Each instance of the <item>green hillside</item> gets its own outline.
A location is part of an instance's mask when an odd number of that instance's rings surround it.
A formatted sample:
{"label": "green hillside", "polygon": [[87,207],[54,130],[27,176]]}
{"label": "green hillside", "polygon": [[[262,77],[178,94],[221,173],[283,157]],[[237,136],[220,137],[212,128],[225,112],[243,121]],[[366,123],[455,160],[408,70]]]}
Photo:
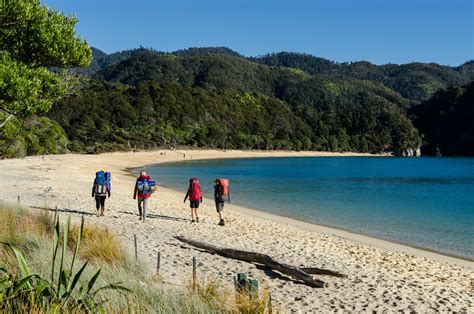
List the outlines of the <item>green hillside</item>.
{"label": "green hillside", "polygon": [[378,66],[367,62],[337,63],[310,55],[304,54],[282,52],[268,55],[257,58],[252,58],[253,61],[263,64],[274,66],[280,66],[296,68],[313,75],[320,74],[345,77],[363,80],[368,80],[380,83],[400,93],[403,97],[417,101],[426,100],[434,94],[439,89],[454,85],[462,85],[474,80],[474,62],[468,62],[458,67],[443,66],[435,63],[412,63],[400,65],[390,64]]}
{"label": "green hillside", "polygon": [[[348,151],[402,154],[420,147],[422,139],[410,118],[415,116],[412,108],[441,89],[466,84],[472,81],[474,76],[474,62],[470,61],[458,67],[451,67],[434,64],[414,63],[402,65],[390,64],[379,66],[367,62],[339,63],[309,55],[292,53],[278,53],[255,58],[247,58],[225,47],[184,49],[170,54],[142,48],[109,54],[92,48],[93,58],[89,67],[73,71],[87,78],[87,82],[78,93],[55,104],[48,115],[49,119],[41,122],[54,125],[54,140],[49,140],[52,150],[36,149],[22,137],[20,143],[10,149],[10,156],[65,151],[97,153],[109,151],[178,146],[219,148]],[[421,129],[422,122],[433,117],[416,111],[416,124]],[[425,127],[422,132],[425,148],[431,140]],[[44,141],[30,127],[34,141]],[[424,153],[433,153],[432,149],[424,149]]]}

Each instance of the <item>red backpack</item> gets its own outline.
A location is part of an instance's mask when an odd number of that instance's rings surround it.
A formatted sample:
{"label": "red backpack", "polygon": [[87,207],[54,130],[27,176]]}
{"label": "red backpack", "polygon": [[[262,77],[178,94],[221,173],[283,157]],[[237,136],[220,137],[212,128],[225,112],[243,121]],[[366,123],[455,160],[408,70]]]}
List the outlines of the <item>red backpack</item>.
{"label": "red backpack", "polygon": [[192,201],[198,201],[202,198],[202,194],[198,179],[196,178],[191,178],[189,181],[189,200]]}
{"label": "red backpack", "polygon": [[225,196],[229,194],[229,180],[227,179],[219,179],[219,193],[220,195]]}

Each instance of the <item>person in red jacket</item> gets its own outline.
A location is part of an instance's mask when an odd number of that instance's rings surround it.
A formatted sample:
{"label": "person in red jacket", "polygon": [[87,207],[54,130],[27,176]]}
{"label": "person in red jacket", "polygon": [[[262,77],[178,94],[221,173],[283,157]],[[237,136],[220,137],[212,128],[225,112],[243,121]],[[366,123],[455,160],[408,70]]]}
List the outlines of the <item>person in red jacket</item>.
{"label": "person in red jacket", "polygon": [[140,217],[139,219],[144,221],[146,220],[148,205],[148,200],[153,192],[149,188],[148,184],[143,184],[146,182],[151,181],[151,177],[147,175],[145,171],[142,171],[136,181],[133,198],[138,200],[138,208]]}

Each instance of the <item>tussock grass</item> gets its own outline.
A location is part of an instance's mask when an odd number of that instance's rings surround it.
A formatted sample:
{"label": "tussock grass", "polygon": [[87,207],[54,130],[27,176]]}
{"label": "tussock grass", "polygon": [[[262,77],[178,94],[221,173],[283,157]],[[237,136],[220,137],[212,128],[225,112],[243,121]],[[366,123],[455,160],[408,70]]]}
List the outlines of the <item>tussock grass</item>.
{"label": "tussock grass", "polygon": [[28,251],[28,244],[36,242],[38,237],[43,238],[50,232],[51,232],[53,223],[46,213],[42,213],[36,216],[32,216],[24,209],[17,206],[0,203],[0,238],[5,241],[10,242]]}
{"label": "tussock grass", "polygon": [[[110,264],[126,265],[126,254],[115,235],[107,229],[99,228],[95,226],[85,226],[83,232],[79,254],[79,256],[86,260],[98,263],[103,262]],[[79,231],[79,226],[73,226],[70,231],[70,236],[68,239],[68,247],[72,250],[76,244],[77,235]]]}
{"label": "tussock grass", "polygon": [[210,278],[199,281],[199,279],[194,286],[192,280],[188,281],[187,288],[191,293],[194,293],[203,303],[211,305],[215,305],[219,308],[224,312],[231,312],[233,303],[231,298],[232,292],[227,289],[225,289],[219,281],[213,278]]}
{"label": "tussock grass", "polygon": [[245,292],[240,292],[235,294],[235,308],[238,313],[248,314],[252,314],[263,313],[266,311],[266,313],[276,313],[272,309],[269,291],[264,288],[256,297],[252,297],[249,293]]}
{"label": "tussock grass", "polygon": [[[42,242],[47,238],[49,233],[52,233],[53,224],[52,217],[49,217],[47,213],[43,212],[37,215],[33,216],[26,210],[18,206],[0,202],[0,241],[10,243],[18,247],[27,255],[31,255],[31,253],[41,247]],[[0,246],[0,266],[3,264],[16,271],[15,264],[16,264],[14,256],[10,250],[3,246]]]}
{"label": "tussock grass", "polygon": [[[98,294],[97,301],[103,303],[106,312],[119,313],[238,313],[232,292],[224,289],[216,280],[206,280],[198,283],[195,290],[188,288],[172,286],[164,284],[161,278],[155,278],[151,273],[147,273],[147,266],[129,256],[121,246],[117,238],[109,230],[90,226],[86,222],[76,263],[73,272],[77,272],[86,260],[93,262],[85,271],[83,276],[87,281],[100,267],[101,273],[96,285],[101,286],[117,282],[130,289],[131,293],[122,293],[111,291]],[[22,250],[31,269],[36,273],[46,278],[51,274],[52,236],[54,228],[53,215],[47,211],[34,212],[14,205],[10,205],[0,202],[0,241],[13,244]],[[20,274],[14,255],[4,246],[0,246],[0,266],[9,269],[12,274]],[[48,313],[57,311],[51,304],[39,305],[25,302],[22,306],[20,312],[37,313]],[[64,261],[66,265],[70,265],[79,227],[72,227],[69,234],[67,245],[68,249]]]}

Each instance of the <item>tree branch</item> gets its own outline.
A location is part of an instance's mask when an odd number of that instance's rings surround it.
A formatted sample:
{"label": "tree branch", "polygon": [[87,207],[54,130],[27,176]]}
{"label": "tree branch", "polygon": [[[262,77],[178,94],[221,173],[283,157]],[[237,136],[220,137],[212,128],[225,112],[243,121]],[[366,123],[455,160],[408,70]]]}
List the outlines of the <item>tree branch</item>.
{"label": "tree branch", "polygon": [[3,128],[5,124],[13,118],[14,118],[14,115],[13,114],[9,114],[9,116],[4,120],[6,121],[4,121],[0,124],[0,128]]}

